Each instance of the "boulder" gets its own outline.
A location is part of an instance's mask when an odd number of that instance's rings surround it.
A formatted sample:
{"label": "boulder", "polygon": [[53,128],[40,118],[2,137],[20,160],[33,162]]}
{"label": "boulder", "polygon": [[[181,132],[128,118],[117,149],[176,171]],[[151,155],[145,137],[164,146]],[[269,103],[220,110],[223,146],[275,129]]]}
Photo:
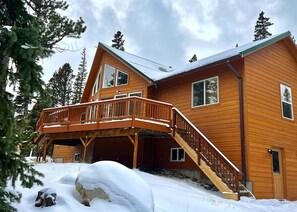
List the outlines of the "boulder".
{"label": "boulder", "polygon": [[101,161],[93,164],[88,167],[80,172],[75,182],[77,191],[79,192],[82,198],[85,205],[90,205],[92,200],[95,198],[105,199],[105,200],[121,205],[123,205],[129,209],[129,211],[145,211],[147,212],[154,211],[154,202],[152,190],[146,182],[132,170],[116,162],[110,161]]}

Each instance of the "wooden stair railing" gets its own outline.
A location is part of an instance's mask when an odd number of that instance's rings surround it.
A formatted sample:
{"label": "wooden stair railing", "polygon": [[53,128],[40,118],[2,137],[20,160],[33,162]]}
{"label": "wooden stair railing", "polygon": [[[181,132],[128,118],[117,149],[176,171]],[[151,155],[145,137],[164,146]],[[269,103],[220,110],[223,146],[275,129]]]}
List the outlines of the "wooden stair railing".
{"label": "wooden stair railing", "polygon": [[241,174],[240,170],[236,167],[215,147],[195,126],[177,109],[173,107],[173,120],[172,124],[173,132],[172,132],[174,138],[176,132],[197,154],[198,158],[198,167],[202,161],[201,160],[207,164],[211,169],[227,186],[232,192],[239,194],[239,178]]}

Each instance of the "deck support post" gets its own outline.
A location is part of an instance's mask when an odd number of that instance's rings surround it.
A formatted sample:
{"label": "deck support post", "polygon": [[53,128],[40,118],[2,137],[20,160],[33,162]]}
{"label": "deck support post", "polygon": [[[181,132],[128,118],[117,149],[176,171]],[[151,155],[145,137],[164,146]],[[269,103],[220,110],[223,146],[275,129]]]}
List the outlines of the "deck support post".
{"label": "deck support post", "polygon": [[134,147],[133,162],[133,169],[137,168],[137,163],[138,149],[138,135],[139,134],[135,133],[134,142]]}
{"label": "deck support post", "polygon": [[43,155],[42,160],[45,161],[46,159],[46,153],[47,149],[52,142],[54,140],[51,139],[49,140],[45,140],[44,142],[43,151]]}
{"label": "deck support post", "polygon": [[86,154],[87,148],[94,140],[96,136],[95,135],[89,139],[88,138],[88,137],[85,138],[85,142],[81,137],[80,140],[82,143],[84,148],[83,151],[83,160],[81,161],[86,162],[85,157],[86,159]]}

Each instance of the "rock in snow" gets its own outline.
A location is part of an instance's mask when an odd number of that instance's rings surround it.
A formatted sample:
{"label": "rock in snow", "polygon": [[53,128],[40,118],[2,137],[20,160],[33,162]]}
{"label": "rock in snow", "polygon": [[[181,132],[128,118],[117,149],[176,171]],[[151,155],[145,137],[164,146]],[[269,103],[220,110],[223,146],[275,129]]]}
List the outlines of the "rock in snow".
{"label": "rock in snow", "polygon": [[76,188],[81,195],[86,204],[90,204],[91,199],[97,198],[106,199],[114,203],[121,205],[125,205],[132,211],[138,211],[140,212],[145,211],[147,212],[154,211],[154,200],[152,191],[148,184],[141,178],[132,170],[116,162],[110,161],[101,161],[93,164],[88,167],[80,172],[76,180]]}

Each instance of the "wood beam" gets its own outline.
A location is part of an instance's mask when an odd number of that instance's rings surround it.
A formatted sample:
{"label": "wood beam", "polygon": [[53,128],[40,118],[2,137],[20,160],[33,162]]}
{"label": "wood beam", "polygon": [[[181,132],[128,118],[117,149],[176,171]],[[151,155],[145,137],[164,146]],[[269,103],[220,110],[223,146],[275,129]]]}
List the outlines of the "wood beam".
{"label": "wood beam", "polygon": [[128,136],[129,140],[131,141],[134,146],[134,141],[132,137],[129,135]]}
{"label": "wood beam", "polygon": [[133,162],[133,167],[134,169],[137,168],[137,163],[138,149],[138,135],[139,134],[135,133],[134,142],[134,147]]}
{"label": "wood beam", "polygon": [[46,159],[46,152],[49,146],[53,141],[53,139],[48,139],[50,140],[45,140],[43,145],[44,145],[43,155],[44,156],[42,157],[44,162]]}
{"label": "wood beam", "polygon": [[92,136],[89,140],[87,136],[85,139],[85,140],[84,142],[82,138],[80,138],[80,139],[82,143],[84,148],[83,151],[83,162],[86,162],[85,157],[86,159],[86,154],[87,148],[94,140],[96,138],[95,134],[94,136]]}

